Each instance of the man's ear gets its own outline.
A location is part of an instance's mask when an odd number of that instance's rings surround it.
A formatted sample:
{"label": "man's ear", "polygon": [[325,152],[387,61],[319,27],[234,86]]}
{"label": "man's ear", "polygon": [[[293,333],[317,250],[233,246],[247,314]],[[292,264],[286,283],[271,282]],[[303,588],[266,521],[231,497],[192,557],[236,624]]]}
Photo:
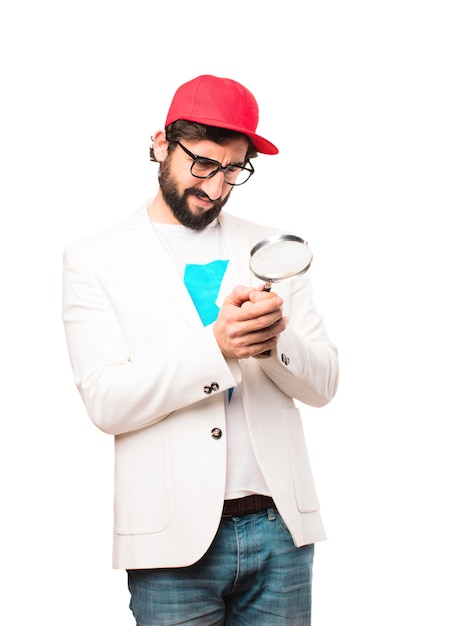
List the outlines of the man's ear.
{"label": "man's ear", "polygon": [[166,135],[165,130],[159,130],[154,133],[153,147],[155,159],[159,162],[163,162],[167,156],[168,150],[168,142],[166,139]]}

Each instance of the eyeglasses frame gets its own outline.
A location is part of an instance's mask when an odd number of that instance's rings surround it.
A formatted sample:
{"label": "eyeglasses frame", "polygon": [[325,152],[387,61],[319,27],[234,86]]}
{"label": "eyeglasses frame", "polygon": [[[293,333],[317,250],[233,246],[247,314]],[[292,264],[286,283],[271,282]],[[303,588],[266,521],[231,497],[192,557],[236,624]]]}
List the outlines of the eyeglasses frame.
{"label": "eyeglasses frame", "polygon": [[[224,175],[232,167],[239,168],[248,172],[249,172],[249,176],[242,183],[233,183],[228,181],[224,178],[225,183],[231,186],[241,186],[247,182],[255,172],[254,168],[249,159],[245,163],[251,167],[248,167],[236,164],[230,164],[224,167],[217,161],[213,159],[194,154],[179,141],[174,141],[193,161],[190,168],[191,175],[199,179],[209,179],[215,176],[220,170]],[[192,172],[192,170],[197,160],[201,160],[214,163],[216,167],[216,169],[206,176],[198,176]]]}

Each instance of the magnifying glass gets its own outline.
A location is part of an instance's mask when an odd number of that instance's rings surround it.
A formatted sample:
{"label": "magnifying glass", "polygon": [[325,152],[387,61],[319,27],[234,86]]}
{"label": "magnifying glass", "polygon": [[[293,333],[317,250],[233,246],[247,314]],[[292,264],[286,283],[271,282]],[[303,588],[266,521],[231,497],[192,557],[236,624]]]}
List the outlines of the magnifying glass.
{"label": "magnifying glass", "polygon": [[[301,238],[291,234],[273,235],[262,240],[255,245],[250,252],[250,258],[249,267],[253,274],[265,283],[264,290],[270,292],[273,282],[278,282],[304,274],[310,267],[312,260],[312,253],[306,241]],[[270,355],[271,349],[256,356],[265,357]]]}
{"label": "magnifying glass", "polygon": [[291,234],[284,234],[280,235],[274,235],[259,242],[251,249],[249,267],[254,275],[265,282],[265,290],[270,291],[272,283],[295,277],[304,274],[309,268],[311,264],[313,255],[306,241],[301,238]]}

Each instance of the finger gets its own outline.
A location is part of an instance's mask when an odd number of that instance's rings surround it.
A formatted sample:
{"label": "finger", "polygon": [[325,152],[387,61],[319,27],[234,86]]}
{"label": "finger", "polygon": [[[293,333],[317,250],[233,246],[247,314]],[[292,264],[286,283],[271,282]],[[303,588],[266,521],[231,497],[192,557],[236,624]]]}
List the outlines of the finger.
{"label": "finger", "polygon": [[233,290],[227,297],[225,300],[225,304],[229,304],[234,306],[239,307],[245,302],[249,301],[250,295],[255,289],[250,287],[242,286],[236,286]]}
{"label": "finger", "polygon": [[238,311],[238,320],[251,320],[270,315],[276,316],[272,321],[282,316],[283,314],[283,300],[277,297],[277,298],[258,300],[255,302],[247,301],[242,304],[240,314]]}

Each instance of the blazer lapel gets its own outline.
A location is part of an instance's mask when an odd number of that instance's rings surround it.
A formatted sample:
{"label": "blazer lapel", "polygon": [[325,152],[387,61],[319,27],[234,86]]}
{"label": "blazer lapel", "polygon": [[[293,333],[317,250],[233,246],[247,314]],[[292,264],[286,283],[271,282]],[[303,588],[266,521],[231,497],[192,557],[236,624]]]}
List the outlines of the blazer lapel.
{"label": "blazer lapel", "polygon": [[127,233],[133,249],[142,259],[149,269],[152,287],[157,293],[161,292],[165,294],[181,312],[190,326],[196,330],[203,326],[194,304],[185,286],[158,235],[152,226],[147,213],[147,206],[145,206],[132,215],[126,223]]}
{"label": "blazer lapel", "polygon": [[222,212],[219,219],[224,237],[228,248],[232,270],[233,282],[234,285],[251,285],[252,276],[249,267],[249,255],[252,245],[250,242],[250,234],[242,221],[227,213]]}

